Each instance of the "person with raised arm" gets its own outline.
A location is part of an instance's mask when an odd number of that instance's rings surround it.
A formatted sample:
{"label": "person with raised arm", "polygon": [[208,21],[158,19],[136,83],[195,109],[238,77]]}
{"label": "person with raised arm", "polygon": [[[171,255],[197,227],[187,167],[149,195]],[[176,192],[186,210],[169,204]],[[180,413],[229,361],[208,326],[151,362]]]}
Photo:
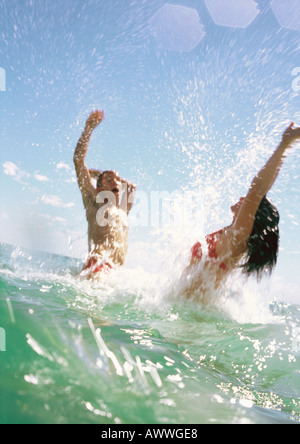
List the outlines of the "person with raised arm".
{"label": "person with raised arm", "polygon": [[[77,145],[74,155],[74,162],[78,183],[82,196],[88,224],[88,235],[89,257],[80,275],[83,278],[89,279],[93,277],[98,273],[107,273],[115,266],[122,266],[125,264],[128,240],[128,215],[133,205],[136,186],[125,179],[121,179],[120,175],[116,171],[110,170],[104,172],[94,169],[88,169],[85,162],[91,136],[93,132],[100,124],[104,119],[104,111],[94,111],[90,115],[86,123],[85,128]],[[97,183],[96,189],[93,185],[92,179],[96,179]],[[122,201],[121,200],[122,191],[124,191]]]}
{"label": "person with raised arm", "polygon": [[205,280],[213,275],[215,289],[219,288],[226,278],[237,268],[241,268],[246,275],[256,275],[259,279],[265,271],[272,272],[277,262],[279,247],[279,212],[269,199],[267,195],[276,180],[288,151],[300,138],[300,129],[292,123],[284,133],[280,144],[261,171],[254,178],[246,197],[242,197],[231,209],[233,216],[232,224],[206,237],[206,243],[204,247],[199,241],[192,247],[190,263],[183,275],[189,278],[185,293],[190,298],[196,290],[207,288]]}

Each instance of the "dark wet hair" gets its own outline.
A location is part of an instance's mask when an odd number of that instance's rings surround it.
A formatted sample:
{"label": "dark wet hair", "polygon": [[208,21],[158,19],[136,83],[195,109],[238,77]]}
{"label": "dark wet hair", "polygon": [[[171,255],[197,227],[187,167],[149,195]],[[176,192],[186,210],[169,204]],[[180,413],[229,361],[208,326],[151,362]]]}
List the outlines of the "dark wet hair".
{"label": "dark wet hair", "polygon": [[97,188],[101,188],[102,186],[102,180],[104,173],[103,171],[99,176],[97,180]]}
{"label": "dark wet hair", "polygon": [[246,261],[242,266],[243,272],[249,275],[256,274],[258,279],[261,278],[264,272],[269,272],[270,275],[277,263],[279,247],[279,224],[280,218],[278,210],[266,196],[262,200],[262,201],[256,214],[253,229],[248,242],[248,250],[246,256]]}
{"label": "dark wet hair", "polygon": [[99,175],[99,176],[97,180],[97,188],[101,188],[102,186],[102,181],[103,177],[106,173],[110,173],[113,171],[111,170],[107,170],[103,172]]}

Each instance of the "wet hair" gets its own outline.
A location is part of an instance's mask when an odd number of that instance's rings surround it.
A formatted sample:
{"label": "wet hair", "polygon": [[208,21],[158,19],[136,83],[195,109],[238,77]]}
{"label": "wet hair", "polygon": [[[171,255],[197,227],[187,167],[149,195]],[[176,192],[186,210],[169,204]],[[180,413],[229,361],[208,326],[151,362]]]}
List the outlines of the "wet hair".
{"label": "wet hair", "polygon": [[97,188],[101,188],[102,186],[102,179],[105,172],[102,172],[99,176],[97,180]]}
{"label": "wet hair", "polygon": [[110,170],[107,170],[103,172],[99,175],[99,176],[97,180],[97,188],[101,188],[102,186],[102,181],[103,177],[106,173],[110,173],[114,171]]}
{"label": "wet hair", "polygon": [[247,274],[248,276],[256,273],[258,279],[260,279],[265,272],[271,274],[277,262],[279,247],[279,224],[280,218],[278,210],[266,196],[262,200],[262,201],[256,214],[253,229],[248,242],[247,254],[245,259],[246,261],[242,266],[243,272]]}

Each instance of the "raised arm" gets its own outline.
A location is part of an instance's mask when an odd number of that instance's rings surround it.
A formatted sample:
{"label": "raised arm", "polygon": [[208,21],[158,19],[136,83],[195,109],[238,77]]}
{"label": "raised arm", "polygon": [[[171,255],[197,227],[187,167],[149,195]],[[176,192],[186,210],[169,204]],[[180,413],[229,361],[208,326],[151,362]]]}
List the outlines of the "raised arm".
{"label": "raised arm", "polygon": [[[247,195],[243,202],[231,228],[228,232],[227,239],[223,239],[223,249],[220,245],[220,250],[226,251],[230,250],[233,256],[242,254],[244,248],[252,232],[256,214],[263,198],[269,192],[277,178],[288,150],[295,142],[300,139],[300,128],[294,128],[293,122],[284,133],[280,144],[266,164],[253,180]],[[227,244],[229,240],[230,245]]]}
{"label": "raised arm", "polygon": [[277,178],[285,158],[287,149],[290,148],[295,140],[300,137],[300,128],[293,128],[294,124],[291,124],[289,128],[285,132],[283,136],[282,140],[279,146],[264,167],[254,179],[250,188],[248,195],[250,196],[261,198],[267,194],[270,190],[275,182]]}
{"label": "raised arm", "polygon": [[103,121],[104,117],[104,113],[101,111],[96,111],[91,113],[86,123],[86,125],[77,145],[74,155],[74,163],[77,176],[78,184],[82,194],[84,201],[89,194],[94,192],[94,188],[91,181],[91,176],[89,170],[85,164],[85,160],[91,136],[95,128]]}

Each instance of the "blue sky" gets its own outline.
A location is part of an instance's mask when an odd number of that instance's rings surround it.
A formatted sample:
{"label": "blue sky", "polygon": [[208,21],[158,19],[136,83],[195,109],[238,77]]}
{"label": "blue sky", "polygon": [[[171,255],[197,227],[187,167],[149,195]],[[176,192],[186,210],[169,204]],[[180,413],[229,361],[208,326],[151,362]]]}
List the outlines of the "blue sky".
{"label": "blue sky", "polygon": [[[251,180],[280,140],[280,134],[292,120],[300,124],[300,93],[293,69],[300,66],[300,0],[244,1],[242,9],[238,0],[183,0],[166,2],[162,0],[0,0],[0,66],[6,73],[6,91],[0,91],[1,173],[0,241],[83,258],[86,248],[86,225],[80,194],[76,184],[72,160],[74,150],[89,112],[96,108],[105,109],[106,119],[93,136],[87,158],[88,166],[102,169],[115,168],[124,176],[136,181],[143,192],[157,191],[202,193],[206,213],[202,220],[202,230],[216,229],[230,221],[229,206],[246,192]],[[296,285],[300,284],[297,274],[300,263],[299,209],[300,187],[300,151],[295,149],[288,159],[271,195],[280,210],[282,223],[282,248],[278,273],[286,275]],[[131,242],[148,243],[150,227],[131,230]]]}

